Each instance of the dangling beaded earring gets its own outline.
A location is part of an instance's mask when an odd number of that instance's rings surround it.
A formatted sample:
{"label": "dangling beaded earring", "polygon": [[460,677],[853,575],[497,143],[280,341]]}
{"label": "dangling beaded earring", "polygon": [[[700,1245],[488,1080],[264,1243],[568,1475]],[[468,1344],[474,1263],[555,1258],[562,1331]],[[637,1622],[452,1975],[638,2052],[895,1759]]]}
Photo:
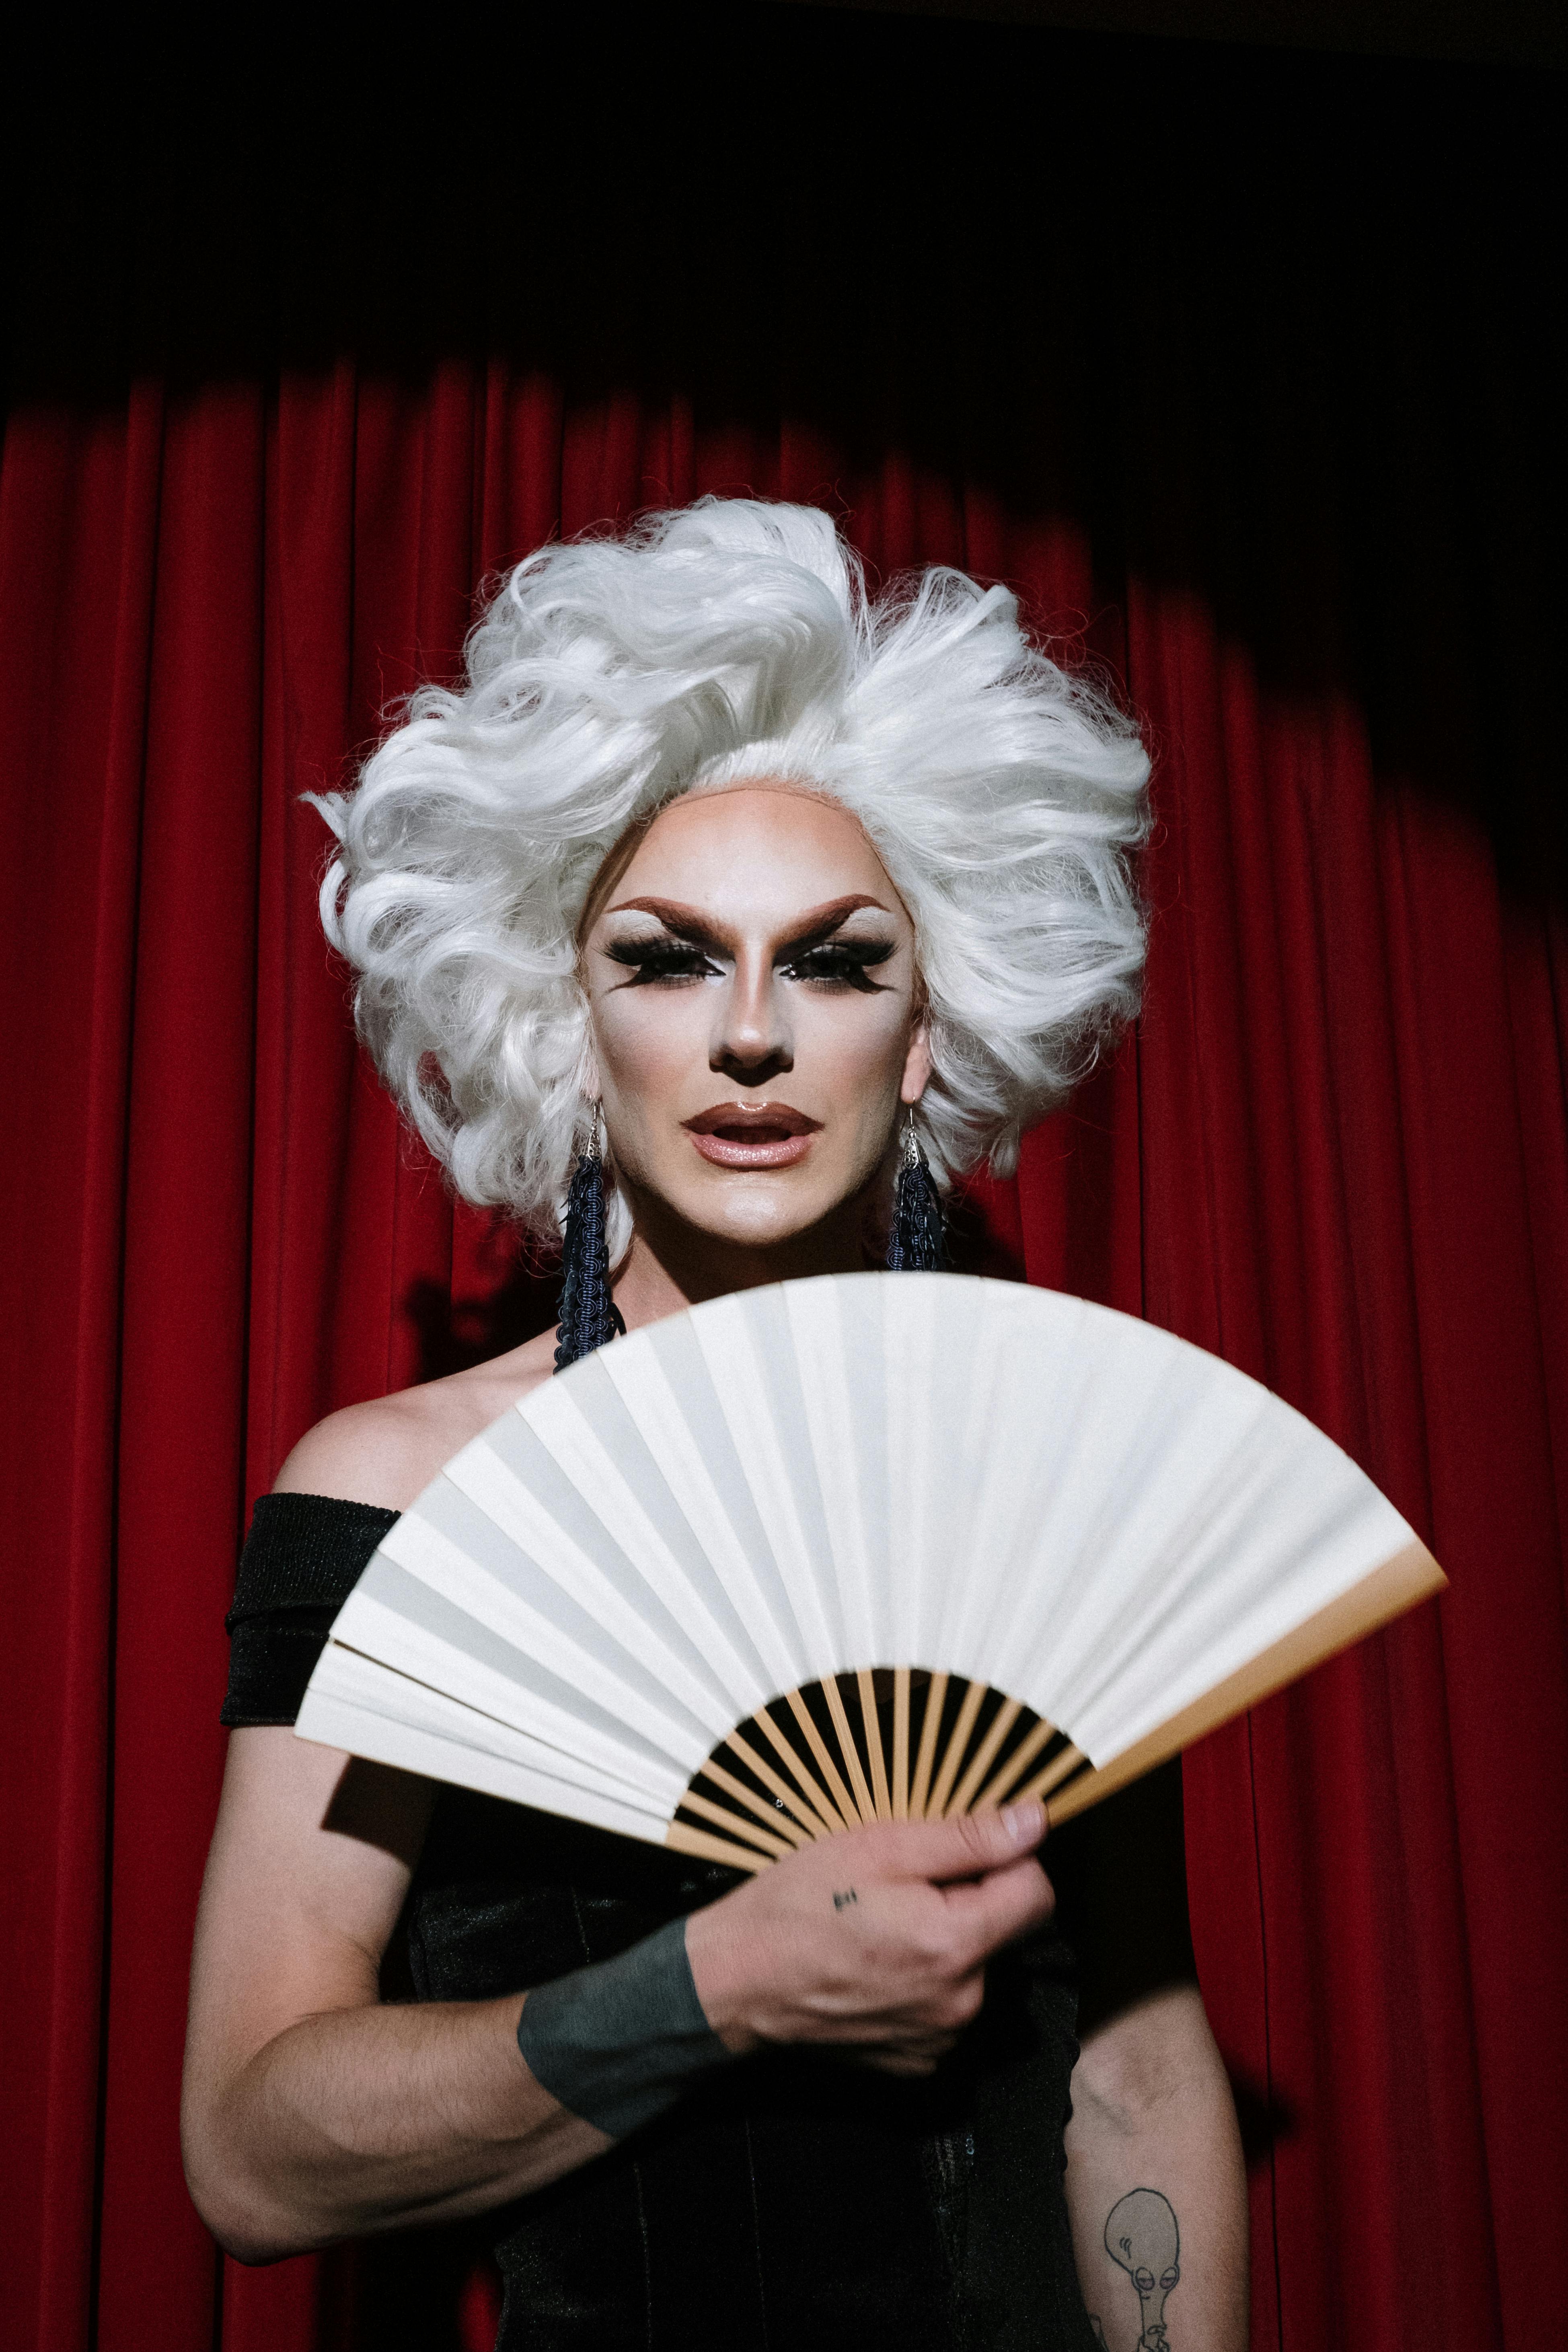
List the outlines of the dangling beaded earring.
{"label": "dangling beaded earring", "polygon": [[947,1264],[940,1205],[926,1158],[915,1128],[913,1105],[909,1107],[900,1142],[900,1162],[896,1181],[893,1218],[889,1234],[886,1263],[889,1270],[944,1271]]}
{"label": "dangling beaded earring", "polygon": [[625,1323],[611,1297],[605,1205],[603,1121],[596,1105],[589,1142],[577,1155],[570,1182],[565,1223],[555,1368],[559,1372],[626,1330]]}

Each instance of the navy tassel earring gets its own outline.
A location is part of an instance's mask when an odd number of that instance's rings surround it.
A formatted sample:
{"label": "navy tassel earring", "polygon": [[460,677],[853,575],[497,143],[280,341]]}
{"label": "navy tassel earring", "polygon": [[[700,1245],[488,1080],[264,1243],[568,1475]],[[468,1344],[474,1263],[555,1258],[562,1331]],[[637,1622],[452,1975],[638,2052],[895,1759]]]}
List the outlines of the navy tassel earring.
{"label": "navy tassel earring", "polygon": [[894,1209],[886,1260],[889,1270],[942,1271],[947,1265],[940,1206],[933,1181],[915,1129],[912,1105],[900,1141],[900,1163],[896,1181]]}
{"label": "navy tassel earring", "polygon": [[606,1234],[600,1116],[595,1108],[594,1129],[587,1147],[577,1155],[570,1183],[565,1224],[555,1369],[559,1372],[623,1332],[626,1327],[611,1297]]}

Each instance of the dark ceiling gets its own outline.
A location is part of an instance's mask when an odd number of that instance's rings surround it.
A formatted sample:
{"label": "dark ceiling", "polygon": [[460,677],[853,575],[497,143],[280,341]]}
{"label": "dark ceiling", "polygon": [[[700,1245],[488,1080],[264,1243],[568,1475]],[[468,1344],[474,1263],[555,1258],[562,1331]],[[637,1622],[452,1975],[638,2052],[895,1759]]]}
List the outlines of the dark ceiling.
{"label": "dark ceiling", "polygon": [[797,5],[853,7],[862,13],[945,16],[1107,33],[1387,56],[1568,67],[1568,8],[1563,0],[792,0]]}

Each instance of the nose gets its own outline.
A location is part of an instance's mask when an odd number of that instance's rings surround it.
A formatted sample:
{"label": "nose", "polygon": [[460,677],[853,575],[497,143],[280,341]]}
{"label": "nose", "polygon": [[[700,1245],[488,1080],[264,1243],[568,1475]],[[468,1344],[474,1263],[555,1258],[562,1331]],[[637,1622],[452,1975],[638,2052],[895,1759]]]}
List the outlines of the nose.
{"label": "nose", "polygon": [[721,992],[710,1047],[710,1067],[743,1087],[755,1087],[793,1068],[793,1040],[783,995],[770,960],[744,955],[738,958],[728,984]]}

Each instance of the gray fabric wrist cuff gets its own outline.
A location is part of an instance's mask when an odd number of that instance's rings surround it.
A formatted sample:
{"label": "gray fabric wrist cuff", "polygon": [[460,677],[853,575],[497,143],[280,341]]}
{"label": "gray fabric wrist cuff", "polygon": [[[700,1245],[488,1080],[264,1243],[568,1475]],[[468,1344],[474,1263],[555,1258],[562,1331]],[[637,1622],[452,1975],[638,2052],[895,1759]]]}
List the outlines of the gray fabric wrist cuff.
{"label": "gray fabric wrist cuff", "polygon": [[709,2023],[699,2000],[687,1953],[684,1919],[674,1920],[615,1959],[581,1969],[527,1993],[518,2030],[518,2045],[534,2078],[569,2111],[614,2137],[622,2138],[674,2104],[691,2077],[731,2055]]}

